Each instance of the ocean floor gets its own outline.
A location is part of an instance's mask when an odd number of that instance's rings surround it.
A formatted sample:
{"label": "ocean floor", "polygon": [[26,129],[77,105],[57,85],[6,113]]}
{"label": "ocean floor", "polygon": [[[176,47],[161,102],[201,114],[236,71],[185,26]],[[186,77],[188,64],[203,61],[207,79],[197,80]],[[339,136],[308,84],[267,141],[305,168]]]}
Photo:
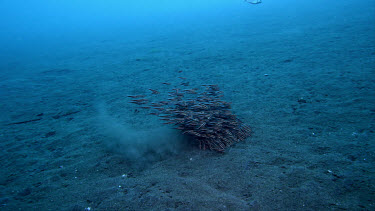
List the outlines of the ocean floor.
{"label": "ocean floor", "polygon": [[[78,43],[79,51],[70,46],[60,55],[39,55],[27,64],[17,61],[7,64],[6,69],[13,74],[0,74],[0,121],[1,125],[0,140],[1,153],[0,210],[84,210],[89,207],[93,210],[343,210],[375,210],[375,202],[375,28],[359,15],[344,23],[327,23],[303,28],[299,26],[288,30],[277,28],[272,32],[265,29],[251,36],[244,36],[245,32],[230,31],[228,27],[215,31],[217,37],[195,35],[173,38],[167,36],[145,37],[136,42],[117,39]],[[196,144],[164,124],[160,120],[131,104],[128,95],[150,94],[149,88],[165,93],[171,88],[161,83],[167,82],[178,86],[180,77],[186,78],[191,88],[206,84],[218,84],[224,93],[224,99],[232,103],[232,111],[252,128],[252,136],[223,153],[199,150]]]}

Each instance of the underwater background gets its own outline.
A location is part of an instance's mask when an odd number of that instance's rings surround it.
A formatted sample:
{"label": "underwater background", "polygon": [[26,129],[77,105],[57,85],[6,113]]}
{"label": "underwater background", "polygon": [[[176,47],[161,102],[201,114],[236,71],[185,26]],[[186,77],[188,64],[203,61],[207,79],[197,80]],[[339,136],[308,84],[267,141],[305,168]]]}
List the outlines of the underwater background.
{"label": "underwater background", "polygon": [[[120,1],[78,0],[52,1],[0,0],[0,160],[0,210],[347,210],[375,210],[375,0],[308,1],[288,0],[264,0],[259,5],[241,0],[156,0]],[[233,113],[252,129],[251,137],[231,147],[224,153],[200,149],[195,142],[148,112],[130,103],[129,95],[151,95],[150,88],[166,94],[171,88],[164,85],[179,86],[182,77],[192,88],[207,84],[218,85],[224,96],[224,100],[231,103]],[[162,95],[152,95],[155,100],[163,100]]]}

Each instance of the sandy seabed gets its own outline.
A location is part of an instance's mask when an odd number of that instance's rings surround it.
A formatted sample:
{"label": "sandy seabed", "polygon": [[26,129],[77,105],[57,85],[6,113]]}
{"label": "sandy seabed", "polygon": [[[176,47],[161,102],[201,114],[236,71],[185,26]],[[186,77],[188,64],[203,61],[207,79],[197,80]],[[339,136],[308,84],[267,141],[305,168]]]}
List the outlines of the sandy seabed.
{"label": "sandy seabed", "polygon": [[[350,20],[358,24],[326,24],[301,30],[285,30],[248,37],[227,30],[214,39],[198,37],[145,39],[138,42],[124,42],[120,40],[105,40],[83,45],[79,52],[57,57],[47,63],[13,64],[8,68],[29,70],[29,74],[9,76],[3,73],[0,84],[1,96],[1,163],[0,194],[1,210],[83,210],[89,207],[93,210],[342,210],[373,210],[375,206],[375,144],[374,140],[375,96],[375,29],[359,16]],[[194,143],[167,127],[162,127],[161,121],[130,104],[127,95],[149,94],[148,88],[168,92],[163,82],[179,83],[178,77],[187,78],[192,88],[205,84],[218,84],[238,117],[252,127],[253,135],[245,141],[237,144],[223,154],[210,151],[201,151]],[[217,40],[227,40],[218,44]]]}

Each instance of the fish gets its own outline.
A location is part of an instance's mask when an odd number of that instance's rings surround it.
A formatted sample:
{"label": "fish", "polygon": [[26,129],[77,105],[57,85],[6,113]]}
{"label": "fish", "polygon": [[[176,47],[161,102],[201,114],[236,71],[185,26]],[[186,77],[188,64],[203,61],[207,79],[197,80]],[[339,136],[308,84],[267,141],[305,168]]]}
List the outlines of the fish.
{"label": "fish", "polygon": [[148,89],[153,92],[151,93],[153,94],[159,94],[159,91],[152,89]]}
{"label": "fish", "polygon": [[197,91],[193,89],[186,89],[182,91],[186,92],[184,93],[193,94],[197,94]]}
{"label": "fish", "polygon": [[139,105],[147,104],[148,102],[148,100],[146,99],[134,99],[136,100],[132,100],[131,103],[133,103]]}
{"label": "fish", "polygon": [[[179,130],[184,134],[189,135],[198,140],[200,149],[208,149],[223,152],[229,147],[236,143],[244,140],[251,135],[251,129],[248,125],[244,123],[234,115],[230,108],[231,103],[222,100],[223,94],[218,85],[214,84],[201,85],[206,88],[201,92],[198,92],[198,89],[181,89],[176,87],[166,94],[168,95],[164,101],[156,102],[151,102],[142,95],[132,95],[128,96],[134,99],[130,102],[143,106],[140,108],[151,109],[150,114],[158,116],[162,124],[171,125],[171,128]],[[181,82],[180,86],[188,86],[190,82]],[[149,89],[154,94],[159,94],[159,90]],[[164,82],[165,85],[170,85],[170,83]],[[185,81],[186,78],[179,77]]]}
{"label": "fish", "polygon": [[146,96],[144,95],[130,95],[127,97],[134,98],[142,98]]}

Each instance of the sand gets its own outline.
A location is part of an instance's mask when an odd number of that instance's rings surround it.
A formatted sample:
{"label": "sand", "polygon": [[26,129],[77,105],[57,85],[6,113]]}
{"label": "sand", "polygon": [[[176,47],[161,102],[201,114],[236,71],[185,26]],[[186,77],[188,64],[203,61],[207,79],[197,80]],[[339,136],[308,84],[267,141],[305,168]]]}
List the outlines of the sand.
{"label": "sand", "polygon": [[[181,29],[174,32],[180,36],[171,36],[172,31],[126,40],[117,38],[78,42],[54,54],[36,53],[25,62],[22,58],[11,60],[1,66],[5,71],[0,76],[1,146],[0,210],[130,210],[373,210],[375,206],[375,144],[374,140],[375,96],[375,35],[374,18],[368,15],[375,10],[373,2],[363,13],[354,13],[344,21],[324,21],[306,20],[309,24],[295,22],[295,26],[286,26],[271,17],[266,26],[251,20],[236,19],[233,24],[219,23],[205,34],[191,31],[187,34]],[[194,141],[163,125],[161,121],[130,103],[127,95],[150,93],[149,87],[165,93],[168,89],[162,82],[178,83],[178,77],[186,77],[192,88],[205,84],[218,84],[238,117],[252,128],[252,136],[223,153],[199,150]],[[346,0],[354,12],[365,5]]]}

